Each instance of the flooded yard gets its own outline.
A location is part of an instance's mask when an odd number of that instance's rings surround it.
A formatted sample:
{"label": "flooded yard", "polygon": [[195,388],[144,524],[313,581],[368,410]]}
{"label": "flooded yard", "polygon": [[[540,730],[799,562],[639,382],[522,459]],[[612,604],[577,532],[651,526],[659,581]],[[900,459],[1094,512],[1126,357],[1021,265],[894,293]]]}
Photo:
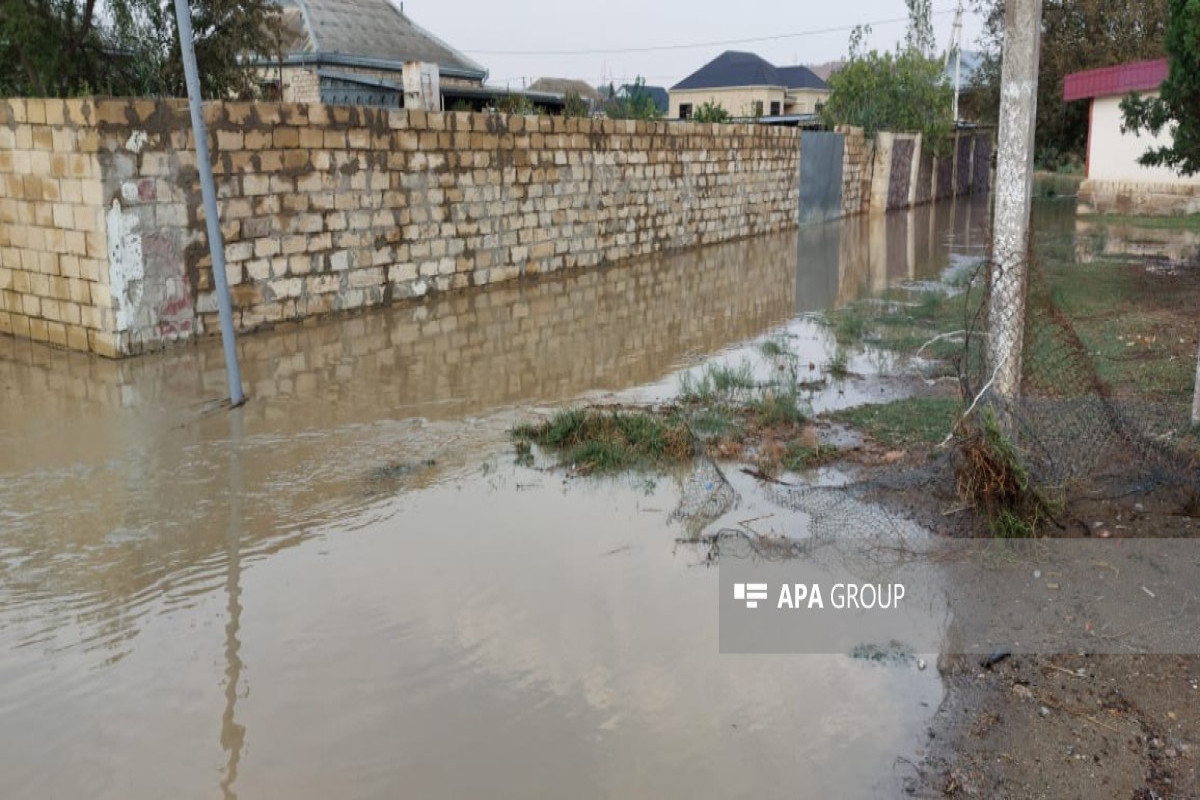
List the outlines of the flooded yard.
{"label": "flooded yard", "polygon": [[[516,423],[571,401],[657,401],[673,397],[685,375],[717,363],[764,369],[763,342],[782,338],[816,380],[837,360],[837,337],[812,315],[903,283],[932,282],[983,257],[988,207],[985,198],[830,224],[627,264],[560,275],[240,339],[249,404],[231,412],[221,406],[225,375],[217,341],[117,363],[0,338],[0,795],[7,798],[320,797],[669,797],[893,796],[905,760],[918,759],[943,690],[937,671],[857,660],[843,654],[796,657],[719,655],[716,577],[696,548],[678,544],[687,474],[578,479],[561,470],[518,464],[508,432]],[[880,377],[893,368],[885,351],[848,353],[843,368],[862,377],[813,393],[815,412],[849,407],[893,391]],[[798,532],[778,503],[768,528]],[[747,500],[730,518],[759,516],[761,500]]]}

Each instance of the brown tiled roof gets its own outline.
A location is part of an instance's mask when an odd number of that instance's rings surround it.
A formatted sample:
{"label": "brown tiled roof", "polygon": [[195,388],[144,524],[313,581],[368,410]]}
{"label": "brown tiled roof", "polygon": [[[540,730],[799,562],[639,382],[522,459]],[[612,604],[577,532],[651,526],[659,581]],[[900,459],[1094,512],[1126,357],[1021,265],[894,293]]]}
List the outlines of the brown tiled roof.
{"label": "brown tiled roof", "polygon": [[286,25],[296,35],[288,55],[312,55],[328,57],[330,63],[359,59],[399,68],[405,61],[419,61],[438,64],[443,74],[482,79],[486,76],[485,68],[419,26],[388,0],[281,0]]}

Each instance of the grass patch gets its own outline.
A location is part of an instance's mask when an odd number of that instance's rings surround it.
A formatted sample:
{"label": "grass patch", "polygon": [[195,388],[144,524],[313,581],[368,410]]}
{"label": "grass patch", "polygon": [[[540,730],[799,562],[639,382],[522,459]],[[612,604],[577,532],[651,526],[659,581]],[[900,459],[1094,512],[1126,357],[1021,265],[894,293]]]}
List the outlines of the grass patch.
{"label": "grass patch", "polygon": [[796,389],[781,387],[777,390],[768,390],[748,401],[747,406],[753,415],[756,423],[762,428],[775,428],[800,424],[808,419],[807,409]]}
{"label": "grass patch", "polygon": [[[830,312],[823,318],[839,346],[857,346],[867,343],[885,351],[911,356],[937,336],[962,330],[966,327],[968,304],[979,300],[968,291],[951,295],[944,292],[903,288],[887,291],[881,301],[863,300]],[[922,356],[933,361],[953,362],[962,354],[962,340],[946,338],[937,340],[924,349]],[[963,281],[968,284],[973,273],[968,272]]]}
{"label": "grass patch", "polygon": [[[1043,267],[1044,285],[1031,287],[1030,308],[1053,303],[1070,322],[1086,352],[1086,361],[1102,381],[1117,392],[1157,400],[1186,402],[1194,388],[1195,362],[1193,293],[1180,285],[1179,277],[1151,274],[1138,264],[1104,261],[1086,264],[1054,259]],[[1092,390],[1077,366],[1073,370],[1065,357],[1072,347],[1057,321],[1034,313],[1027,331],[1025,378],[1042,394],[1058,396]]]}
{"label": "grass patch", "polygon": [[960,400],[953,398],[909,398],[879,405],[864,405],[838,411],[829,415],[829,419],[846,424],[888,447],[902,448],[921,445],[933,445],[941,442],[952,429],[963,406]]}
{"label": "grass patch", "polygon": [[1200,231],[1200,214],[1188,214],[1186,215],[1152,216],[1132,215],[1103,215],[1097,218],[1104,226],[1125,226],[1144,229],[1165,230]]}
{"label": "grass patch", "polygon": [[832,445],[824,446],[819,445],[813,446],[804,445],[798,442],[791,442],[785,449],[781,462],[782,467],[787,471],[798,472],[815,468],[835,460],[841,455],[838,448]]}
{"label": "grass patch", "polygon": [[690,415],[689,423],[693,431],[699,435],[714,437],[728,437],[740,435],[743,425],[742,420],[729,409],[721,407],[701,408]]}
{"label": "grass patch", "polygon": [[644,411],[608,411],[600,409],[569,409],[561,411],[544,423],[518,426],[511,433],[518,440],[530,441],[561,453],[563,464],[573,464],[579,472],[610,472],[658,467],[690,461],[696,454],[694,439],[683,421],[677,416],[663,417]]}
{"label": "grass patch", "polygon": [[707,365],[698,375],[692,372],[685,372],[680,381],[680,401],[686,404],[706,404],[718,400],[729,399],[740,394],[744,394],[754,389],[756,385],[751,365],[744,361],[735,366],[718,364]]}
{"label": "grass patch", "polygon": [[836,379],[846,379],[850,374],[848,363],[848,358],[844,350],[839,348],[835,353],[827,367],[827,371],[830,376]]}
{"label": "grass patch", "polygon": [[790,349],[788,347],[786,338],[781,336],[774,336],[762,342],[759,347],[760,352],[764,357],[771,358],[782,358],[791,355]]}

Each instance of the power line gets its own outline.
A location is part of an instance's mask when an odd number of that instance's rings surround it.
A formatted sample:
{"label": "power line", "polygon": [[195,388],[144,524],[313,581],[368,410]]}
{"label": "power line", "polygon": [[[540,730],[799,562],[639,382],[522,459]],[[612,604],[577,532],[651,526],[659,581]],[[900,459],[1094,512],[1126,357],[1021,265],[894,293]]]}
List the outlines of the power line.
{"label": "power line", "polygon": [[[850,31],[862,25],[871,26],[880,26],[908,22],[908,17],[901,17],[819,29],[814,29],[792,33],[742,39],[623,48],[575,50],[525,51],[465,49],[468,54],[488,56],[584,56],[656,52],[756,43],[781,40]],[[931,12],[931,16],[941,16],[955,13],[954,8]]]}

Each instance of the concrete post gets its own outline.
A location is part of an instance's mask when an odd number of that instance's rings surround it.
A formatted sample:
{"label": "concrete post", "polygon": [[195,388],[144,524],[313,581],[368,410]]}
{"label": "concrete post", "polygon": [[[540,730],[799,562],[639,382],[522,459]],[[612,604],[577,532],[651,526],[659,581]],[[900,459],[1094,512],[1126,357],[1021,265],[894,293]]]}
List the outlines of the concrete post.
{"label": "concrete post", "polygon": [[993,391],[1005,403],[1018,399],[1020,386],[1027,277],[1028,239],[1032,190],[1042,0],[1007,0],[1005,14],[993,244],[989,309],[989,360],[994,372]]}
{"label": "concrete post", "polygon": [[1200,426],[1200,350],[1198,350],[1197,357],[1197,364],[1196,375],[1192,413],[1192,424],[1195,426]]}

